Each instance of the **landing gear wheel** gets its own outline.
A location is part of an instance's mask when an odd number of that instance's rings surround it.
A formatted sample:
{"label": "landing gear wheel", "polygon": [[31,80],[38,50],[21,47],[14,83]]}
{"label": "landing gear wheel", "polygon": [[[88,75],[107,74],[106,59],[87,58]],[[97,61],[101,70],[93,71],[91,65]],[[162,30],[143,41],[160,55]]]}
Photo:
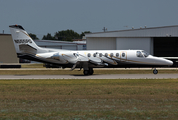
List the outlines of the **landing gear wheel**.
{"label": "landing gear wheel", "polygon": [[89,68],[89,75],[93,75],[94,72],[92,68]]}
{"label": "landing gear wheel", "polygon": [[157,74],[158,72],[158,70],[154,69],[153,72],[153,74]]}
{"label": "landing gear wheel", "polygon": [[85,75],[89,75],[89,70],[84,70],[83,73]]}

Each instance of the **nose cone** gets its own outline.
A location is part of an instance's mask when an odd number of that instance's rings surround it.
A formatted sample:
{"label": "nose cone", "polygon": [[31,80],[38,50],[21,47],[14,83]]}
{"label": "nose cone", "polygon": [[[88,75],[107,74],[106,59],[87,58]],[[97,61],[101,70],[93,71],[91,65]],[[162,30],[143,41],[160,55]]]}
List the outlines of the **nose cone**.
{"label": "nose cone", "polygon": [[165,59],[163,58],[159,58],[159,60],[160,64],[164,65],[169,66],[173,65],[173,62],[170,60]]}
{"label": "nose cone", "polygon": [[169,66],[173,65],[173,62],[170,60],[166,60],[166,64]]}
{"label": "nose cone", "polygon": [[165,66],[169,66],[173,65],[173,62],[170,60],[166,60],[168,59],[158,57],[150,56],[148,58],[152,64],[156,65]]}

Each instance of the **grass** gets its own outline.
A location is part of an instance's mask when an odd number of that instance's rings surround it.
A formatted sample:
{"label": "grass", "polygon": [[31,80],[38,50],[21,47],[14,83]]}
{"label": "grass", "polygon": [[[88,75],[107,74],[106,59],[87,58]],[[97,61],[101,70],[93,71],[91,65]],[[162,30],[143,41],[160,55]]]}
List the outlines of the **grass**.
{"label": "grass", "polygon": [[21,67],[24,68],[46,68],[42,65],[44,64],[34,64],[36,63],[32,64],[31,63],[29,64],[21,64]]}
{"label": "grass", "polygon": [[110,79],[102,80],[83,80],[78,79],[74,80],[0,80],[0,118],[3,119],[74,119],[78,120],[83,119],[99,119],[103,120],[108,119],[150,119],[160,120],[165,119],[165,120],[178,118],[178,79],[143,79],[126,80],[128,79],[120,80],[108,80]]}

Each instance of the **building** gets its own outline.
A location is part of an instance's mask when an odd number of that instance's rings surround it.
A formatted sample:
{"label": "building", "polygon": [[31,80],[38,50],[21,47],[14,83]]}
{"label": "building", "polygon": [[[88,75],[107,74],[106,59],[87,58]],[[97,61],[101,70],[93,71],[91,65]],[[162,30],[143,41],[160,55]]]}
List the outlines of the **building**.
{"label": "building", "polygon": [[87,50],[92,50],[96,49],[97,50],[119,50],[138,49],[144,50],[146,51],[153,55],[160,57],[178,57],[178,25],[174,25],[176,26],[167,26],[159,27],[145,28],[124,30],[114,31],[103,32],[93,33],[88,33],[85,35],[87,40]]}
{"label": "building", "polygon": [[14,45],[12,39],[11,35],[9,34],[0,34],[0,64],[7,63],[18,63],[19,59],[17,57]]}
{"label": "building", "polygon": [[41,47],[49,48],[58,49],[75,50],[85,50],[86,48],[86,41],[76,41],[72,42],[62,41],[46,40],[34,40],[37,45]]}

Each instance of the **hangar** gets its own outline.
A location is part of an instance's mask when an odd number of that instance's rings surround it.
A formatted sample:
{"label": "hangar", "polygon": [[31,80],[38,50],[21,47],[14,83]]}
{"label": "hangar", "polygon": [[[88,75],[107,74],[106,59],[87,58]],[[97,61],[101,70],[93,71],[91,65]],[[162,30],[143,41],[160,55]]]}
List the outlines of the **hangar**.
{"label": "hangar", "polygon": [[34,40],[34,41],[38,46],[47,48],[60,49],[75,50],[85,50],[86,48],[86,41],[75,41],[71,42],[63,41],[47,40]]}
{"label": "hangar", "polygon": [[90,33],[85,34],[87,42],[87,50],[95,50],[93,49],[102,50],[122,50],[135,49],[139,49],[144,50],[155,56],[162,57],[178,57],[178,25],[174,25],[176,26],[169,26],[145,28],[133,29],[126,30],[110,31],[106,32]]}
{"label": "hangar", "polygon": [[0,62],[1,64],[6,63],[18,63],[19,59],[17,57],[14,45],[12,39],[11,35],[9,34],[0,34]]}

